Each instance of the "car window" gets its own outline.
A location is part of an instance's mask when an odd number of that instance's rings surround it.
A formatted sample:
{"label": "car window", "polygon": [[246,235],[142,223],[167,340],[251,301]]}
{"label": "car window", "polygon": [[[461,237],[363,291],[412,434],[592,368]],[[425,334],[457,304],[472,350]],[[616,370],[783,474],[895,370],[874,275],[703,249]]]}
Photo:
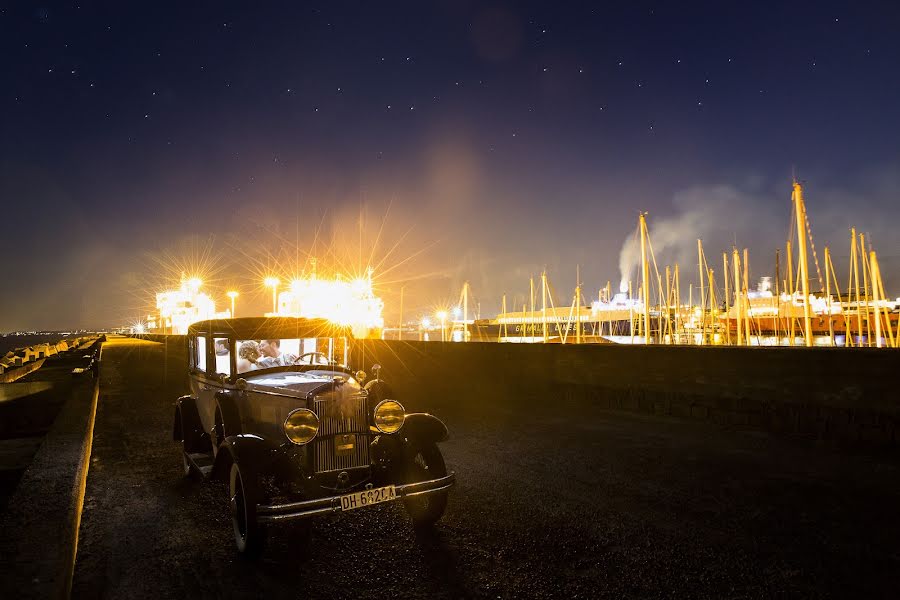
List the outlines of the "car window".
{"label": "car window", "polygon": [[260,369],[296,365],[326,365],[332,362],[347,364],[347,341],[342,338],[283,338],[281,339],[262,339],[238,340],[236,346],[236,370],[238,374]]}
{"label": "car window", "polygon": [[231,341],[227,338],[214,338],[214,345],[215,367],[216,373],[228,376],[232,376],[231,365]]}
{"label": "car window", "polygon": [[206,347],[206,337],[198,336],[195,343],[196,353],[196,365],[198,370],[206,371],[207,360]]}

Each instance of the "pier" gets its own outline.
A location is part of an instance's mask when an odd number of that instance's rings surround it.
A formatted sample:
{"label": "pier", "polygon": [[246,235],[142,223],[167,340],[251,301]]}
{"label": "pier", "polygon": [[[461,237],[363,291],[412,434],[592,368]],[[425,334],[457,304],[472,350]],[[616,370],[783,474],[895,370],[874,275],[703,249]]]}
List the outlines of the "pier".
{"label": "pier", "polygon": [[[452,433],[444,448],[448,466],[460,475],[444,521],[432,534],[414,534],[399,507],[376,507],[377,518],[351,514],[315,522],[308,545],[294,545],[290,529],[277,533],[261,564],[246,563],[234,557],[224,489],[215,483],[190,482],[181,475],[179,447],[171,441],[172,403],[186,388],[184,337],[168,336],[159,341],[116,337],[104,344],[83,500],[79,507],[77,546],[57,549],[77,556],[70,585],[74,597],[285,595],[334,596],[353,586],[361,597],[405,596],[425,598],[624,595],[767,596],[778,594],[873,596],[900,583],[892,556],[900,527],[893,516],[900,493],[899,463],[892,438],[840,436],[785,426],[777,430],[751,418],[742,423],[712,409],[707,419],[665,408],[651,392],[664,384],[656,377],[682,367],[672,354],[686,349],[482,344],[400,344],[373,340],[365,345],[369,362],[378,360],[409,409],[441,413]],[[729,378],[756,377],[755,369],[769,369],[833,350],[783,350],[768,363],[748,366],[741,349],[699,348],[711,369],[728,362],[730,369],[703,382],[696,371],[686,371],[678,385],[715,386]],[[854,402],[857,408],[889,405],[884,389],[862,384],[842,400],[815,385],[798,403]],[[31,518],[5,530],[12,542],[28,540],[47,507],[35,504]],[[761,396],[784,397],[796,392],[800,380],[768,381],[755,386]],[[6,572],[0,581],[17,584],[16,597],[39,597],[37,585]],[[622,395],[601,392],[602,373],[620,373]],[[649,378],[642,381],[629,376],[649,351],[653,352]],[[880,353],[870,368],[888,369],[894,355]],[[535,387],[531,370],[548,374],[547,384]],[[66,544],[65,539],[47,538],[44,545]],[[754,357],[772,354],[769,350],[753,350]]]}

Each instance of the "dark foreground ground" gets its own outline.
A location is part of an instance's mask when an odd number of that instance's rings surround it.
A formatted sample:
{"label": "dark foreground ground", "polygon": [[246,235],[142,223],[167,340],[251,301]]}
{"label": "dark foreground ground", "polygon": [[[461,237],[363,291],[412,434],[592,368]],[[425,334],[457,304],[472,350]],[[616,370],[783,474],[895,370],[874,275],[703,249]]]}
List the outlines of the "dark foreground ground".
{"label": "dark foreground ground", "polygon": [[184,356],[151,342],[115,339],[104,345],[100,395],[73,589],[74,597],[299,597],[360,598],[565,597],[770,597],[774,596],[895,597],[900,586],[900,480],[896,458],[843,452],[805,440],[788,440],[679,420],[636,416],[588,407],[572,408],[549,399],[546,413],[474,396],[433,407],[450,427],[452,439],[442,446],[448,465],[459,477],[445,518],[431,535],[414,535],[399,504],[316,521],[310,545],[298,544],[288,528],[275,533],[263,558],[255,564],[236,557],[222,486],[191,482],[181,477],[179,449],[170,439],[173,400],[185,387]]}

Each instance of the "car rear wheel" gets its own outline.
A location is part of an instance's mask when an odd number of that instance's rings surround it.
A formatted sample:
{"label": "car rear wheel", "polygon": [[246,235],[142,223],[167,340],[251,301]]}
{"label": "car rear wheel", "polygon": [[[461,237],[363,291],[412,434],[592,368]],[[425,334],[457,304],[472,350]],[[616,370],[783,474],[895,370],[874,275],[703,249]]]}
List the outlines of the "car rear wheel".
{"label": "car rear wheel", "polygon": [[[416,451],[406,469],[406,482],[411,483],[444,477],[447,473],[445,464],[441,453],[436,444],[430,443],[422,446]],[[448,491],[431,494],[425,494],[403,499],[406,509],[413,522],[414,526],[418,528],[431,526],[443,516],[447,505]]]}
{"label": "car rear wheel", "polygon": [[258,523],[256,511],[257,503],[260,496],[257,476],[247,468],[241,469],[236,462],[231,465],[229,480],[229,495],[235,540],[238,552],[245,557],[252,558],[259,556],[264,548],[266,540],[266,527]]}

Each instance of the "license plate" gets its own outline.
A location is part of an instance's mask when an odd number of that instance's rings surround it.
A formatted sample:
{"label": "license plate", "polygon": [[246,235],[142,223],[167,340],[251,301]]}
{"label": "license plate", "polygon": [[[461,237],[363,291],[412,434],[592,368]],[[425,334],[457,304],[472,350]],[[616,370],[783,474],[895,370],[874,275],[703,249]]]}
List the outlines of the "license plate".
{"label": "license plate", "polygon": [[341,510],[346,511],[379,503],[391,501],[397,498],[395,486],[391,485],[383,487],[367,490],[341,496]]}

